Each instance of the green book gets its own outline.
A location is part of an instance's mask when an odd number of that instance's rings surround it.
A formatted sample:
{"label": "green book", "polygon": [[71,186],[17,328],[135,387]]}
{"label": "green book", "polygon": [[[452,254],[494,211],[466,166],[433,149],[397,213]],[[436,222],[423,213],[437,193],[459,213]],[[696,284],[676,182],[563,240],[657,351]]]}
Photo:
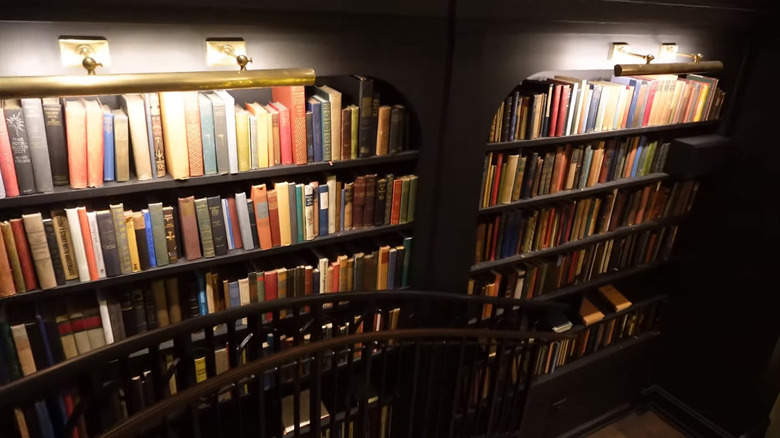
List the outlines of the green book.
{"label": "green book", "polygon": [[407,222],[413,222],[414,220],[416,199],[416,190],[418,177],[415,175],[411,175],[409,178],[409,199],[407,213]]}
{"label": "green book", "polygon": [[[511,198],[511,202],[519,201],[522,190],[522,183],[524,179],[524,175],[526,164],[526,156],[522,156],[518,159],[517,172],[513,182],[513,186]],[[568,168],[564,170],[568,173]]]}
{"label": "green book", "polygon": [[110,209],[113,221],[115,236],[116,234],[116,243],[120,261],[120,270],[122,274],[129,274],[133,272],[129,244],[128,245],[127,229],[124,214],[124,208],[122,203],[110,205]]}
{"label": "green book", "polygon": [[657,150],[658,142],[654,141],[649,145],[642,168],[641,175],[644,176],[650,174],[651,172],[653,162]]}
{"label": "green book", "polygon": [[412,241],[413,237],[405,237],[403,243],[405,249],[405,253],[403,265],[403,271],[402,282],[401,286],[405,287],[409,285],[409,277],[410,273]]}
{"label": "green book", "polygon": [[393,183],[396,177],[392,174],[387,174],[385,177],[387,181],[386,196],[386,201],[384,213],[384,225],[390,225],[391,219],[392,208],[393,192]]}
{"label": "green book", "polygon": [[304,184],[295,184],[295,206],[297,222],[297,230],[298,242],[305,242],[304,233],[305,226],[304,217],[305,204],[304,188]]}
{"label": "green book", "polygon": [[401,200],[400,217],[399,223],[404,224],[408,222],[409,198],[409,190],[410,184],[409,177],[403,177],[402,180],[403,181],[402,188]]}
{"label": "green book", "polygon": [[204,257],[214,257],[215,255],[214,245],[211,224],[211,219],[209,213],[207,202],[207,198],[201,198],[194,201],[197,221],[199,230],[201,247]]}
{"label": "green book", "polygon": [[163,213],[163,206],[161,202],[149,204],[149,212],[151,219],[154,244],[156,261],[157,266],[164,266],[169,264],[167,241],[165,235],[165,225]]}

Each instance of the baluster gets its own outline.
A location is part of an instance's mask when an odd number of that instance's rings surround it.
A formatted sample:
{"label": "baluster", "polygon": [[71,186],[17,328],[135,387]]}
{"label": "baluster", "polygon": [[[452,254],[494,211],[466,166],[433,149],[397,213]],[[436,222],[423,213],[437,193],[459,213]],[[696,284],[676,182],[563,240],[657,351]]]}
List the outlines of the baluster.
{"label": "baluster", "polygon": [[458,355],[457,368],[455,374],[455,385],[450,418],[450,422],[448,436],[451,438],[454,436],[455,426],[455,419],[459,401],[461,402],[466,401],[463,411],[461,422],[462,425],[465,419],[466,411],[468,407],[467,397],[463,400],[459,400],[460,396],[463,367],[466,345],[466,337],[460,338],[458,350]]}
{"label": "baluster", "polygon": [[515,410],[516,414],[514,423],[511,429],[519,431],[527,404],[528,397],[532,383],[535,377],[534,374],[535,365],[538,359],[541,349],[542,343],[537,340],[528,343],[530,348],[525,352],[528,356],[528,360],[524,362],[523,379],[522,390],[518,398],[521,405]]}
{"label": "baluster", "polygon": [[[310,366],[310,377],[311,381],[310,388],[310,405],[309,409],[310,415],[310,436],[317,438],[321,437],[321,402],[322,396],[321,392],[322,382],[322,367],[323,355],[321,351],[317,351],[311,359]],[[320,305],[315,305],[309,309],[313,319],[312,326],[311,341],[316,343],[323,339],[322,326],[323,322],[322,317],[322,310]],[[331,417],[330,421],[334,421]]]}
{"label": "baluster", "polygon": [[[174,339],[174,349],[176,356],[180,359],[176,375],[178,392],[180,392],[194,386],[196,382],[193,347],[192,343],[191,334],[187,333]],[[183,427],[187,422],[190,426],[190,434],[186,431],[182,431],[182,436],[190,436],[193,438],[200,438],[201,434],[200,432],[197,403],[196,401],[188,406],[184,415],[189,419],[182,422]]]}
{"label": "baluster", "polygon": [[293,403],[293,410],[294,438],[300,438],[300,392],[301,392],[300,385],[300,369],[301,361],[298,359],[294,359],[293,380],[294,384]]}
{"label": "baluster", "polygon": [[82,402],[86,404],[83,413],[85,423],[90,435],[96,435],[104,430],[101,426],[99,405],[101,406],[100,394],[102,393],[102,387],[97,373],[88,373],[79,378],[79,395]]}
{"label": "baluster", "polygon": [[506,348],[506,338],[501,338],[494,362],[491,376],[493,380],[493,384],[488,395],[489,410],[488,410],[486,438],[492,437],[493,425],[493,421],[498,394],[499,386],[501,382],[501,375],[503,364],[504,352]]}
{"label": "baluster", "polygon": [[418,379],[421,351],[421,341],[415,338],[414,343],[414,358],[412,386],[411,385],[412,391],[409,403],[408,426],[408,430],[407,437],[414,437],[414,418],[416,399]]}

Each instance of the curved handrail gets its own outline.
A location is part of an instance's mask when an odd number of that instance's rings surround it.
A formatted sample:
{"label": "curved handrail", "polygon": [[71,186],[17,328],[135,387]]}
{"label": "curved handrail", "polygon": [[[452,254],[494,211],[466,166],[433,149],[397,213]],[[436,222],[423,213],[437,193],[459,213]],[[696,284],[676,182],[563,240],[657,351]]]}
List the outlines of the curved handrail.
{"label": "curved handrail", "polygon": [[495,306],[510,306],[543,307],[557,304],[553,303],[537,303],[515,299],[433,292],[403,290],[398,291],[346,292],[331,293],[284,299],[251,304],[193,318],[183,320],[179,323],[152,330],[140,335],[136,335],[60,363],[0,387],[0,406],[33,400],[36,395],[66,381],[81,373],[86,372],[96,364],[100,364],[126,357],[131,354],[177,337],[254,315],[258,315],[294,307],[314,306],[342,302],[361,302],[374,300],[393,301],[391,300],[442,301],[466,304],[491,304]]}
{"label": "curved handrail", "polygon": [[462,342],[468,339],[493,338],[521,340],[531,339],[547,341],[570,339],[571,335],[538,332],[477,329],[436,329],[407,329],[365,333],[338,337],[298,346],[234,368],[208,379],[169,398],[157,402],[152,409],[147,409],[123,421],[101,436],[101,438],[113,438],[130,436],[141,428],[157,423],[176,411],[220,390],[227,385],[252,375],[257,375],[301,357],[343,346],[393,339],[397,340],[437,338],[445,338],[458,339]]}

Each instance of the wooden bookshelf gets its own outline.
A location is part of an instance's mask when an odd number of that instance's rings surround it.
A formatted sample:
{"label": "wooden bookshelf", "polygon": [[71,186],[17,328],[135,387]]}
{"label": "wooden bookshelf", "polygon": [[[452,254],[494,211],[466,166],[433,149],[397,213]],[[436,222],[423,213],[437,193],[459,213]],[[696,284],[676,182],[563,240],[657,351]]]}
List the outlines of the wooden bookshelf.
{"label": "wooden bookshelf", "polygon": [[611,239],[618,237],[668,225],[681,221],[684,217],[673,217],[650,221],[635,225],[618,228],[612,231],[594,235],[578,240],[568,242],[558,246],[543,249],[520,254],[509,257],[491,261],[482,262],[472,265],[470,272],[475,273],[511,265],[520,262],[557,254]]}
{"label": "wooden bookshelf", "polygon": [[605,139],[625,136],[640,135],[663,132],[673,132],[677,135],[682,131],[690,131],[710,129],[715,127],[719,124],[719,120],[708,121],[678,124],[653,126],[649,127],[622,129],[618,130],[594,132],[581,134],[557,137],[543,137],[532,140],[524,140],[508,142],[486,143],[485,152],[513,149],[518,149],[543,146],[554,145],[565,143],[574,143],[600,139]]}
{"label": "wooden bookshelf", "polygon": [[617,180],[595,185],[587,188],[562,191],[553,194],[543,195],[527,199],[523,199],[507,204],[502,204],[480,208],[478,214],[483,215],[492,214],[511,209],[520,208],[525,208],[541,204],[554,202],[606,192],[616,189],[631,187],[639,185],[647,184],[668,179],[669,175],[665,173],[656,173],[648,175],[632,178],[622,178]]}
{"label": "wooden bookshelf", "polygon": [[345,231],[286,246],[276,247],[264,250],[259,248],[251,250],[236,249],[232,250],[226,255],[217,257],[205,258],[189,261],[181,259],[174,264],[158,267],[135,273],[104,278],[93,281],[83,282],[76,280],[69,281],[65,284],[52,289],[31,291],[0,299],[0,303],[32,301],[79,292],[113,287],[119,285],[137,282],[198,269],[205,269],[215,266],[289,253],[316,247],[344,242],[355,239],[376,236],[413,229],[414,223],[392,225]]}
{"label": "wooden bookshelf", "polygon": [[28,195],[0,199],[0,209],[20,207],[107,197],[117,196],[143,192],[193,188],[220,184],[224,184],[295,175],[303,175],[334,170],[351,169],[377,165],[410,162],[417,160],[419,151],[405,151],[394,155],[376,156],[351,160],[311,163],[304,165],[283,165],[232,174],[209,175],[181,180],[174,180],[170,175],[160,178],[141,181],[133,180],[125,182],[107,182],[101,187],[82,189],[72,189],[66,186],[57,186],[53,192]]}

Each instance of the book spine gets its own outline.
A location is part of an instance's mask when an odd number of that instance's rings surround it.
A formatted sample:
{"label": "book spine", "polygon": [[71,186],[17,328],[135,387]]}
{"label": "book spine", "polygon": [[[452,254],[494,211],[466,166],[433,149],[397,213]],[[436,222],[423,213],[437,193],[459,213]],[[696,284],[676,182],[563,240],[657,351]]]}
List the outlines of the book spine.
{"label": "book spine", "polygon": [[149,269],[151,266],[151,261],[147,246],[146,227],[146,221],[143,212],[129,212],[127,216],[131,220],[127,227],[132,227],[132,238],[131,248],[134,247],[137,257],[139,270],[143,271]]}
{"label": "book spine", "polygon": [[150,212],[146,209],[143,209],[142,212],[144,218],[145,238],[144,242],[149,256],[150,263],[150,267],[157,267],[157,258],[155,249],[154,236],[152,225]]}
{"label": "book spine", "polygon": [[313,117],[311,111],[307,111],[305,114],[306,134],[307,161],[310,163],[315,162],[314,155],[314,150],[313,127]]}
{"label": "book spine", "polygon": [[[62,106],[56,101],[53,103],[44,103],[43,107],[44,123],[48,145],[48,149],[53,182],[54,186],[63,186],[68,184],[68,155],[65,137],[65,133]],[[2,138],[3,134],[0,131],[0,143],[2,143]],[[16,193],[8,196],[15,196],[19,193],[17,188]],[[3,166],[0,166],[4,174],[6,170]],[[0,130],[5,131],[5,127],[0,127]],[[8,192],[8,186],[6,183],[6,189]],[[13,176],[15,180],[15,172]]]}
{"label": "book spine", "polygon": [[351,151],[352,147],[351,140],[351,135],[352,127],[351,125],[352,119],[351,115],[353,111],[349,108],[343,108],[341,111],[341,126],[335,128],[341,130],[341,151],[341,160],[349,160],[351,157]]}
{"label": "book spine", "polygon": [[115,158],[114,125],[114,116],[112,112],[104,110],[103,115],[103,173],[104,181],[112,181],[116,180],[115,164],[116,160]]}
{"label": "book spine", "polygon": [[198,222],[196,218],[195,203],[194,196],[184,198],[179,198],[179,221],[181,229],[185,256],[187,260],[193,260],[201,258],[201,252],[200,243],[198,235]]}
{"label": "book spine", "polygon": [[368,227],[373,226],[375,220],[376,192],[376,175],[366,175],[365,180],[365,198],[362,223],[364,227]]}
{"label": "book spine", "polygon": [[373,80],[364,78],[359,80],[358,86],[359,88],[358,92],[359,102],[357,102],[359,109],[358,140],[358,156],[362,158],[370,156],[376,139],[372,137],[373,127],[373,97],[374,93]]}
{"label": "book spine", "polygon": [[322,116],[321,120],[322,136],[322,161],[330,161],[332,158],[332,143],[331,120],[331,102],[325,100],[321,105]]}
{"label": "book spine", "polygon": [[[55,227],[53,219],[44,219],[42,221],[46,235],[47,244],[48,246],[57,285],[64,285],[66,280],[65,271],[60,252],[58,246]],[[1,254],[0,257],[5,257],[5,262],[0,262],[0,271],[8,264],[7,254]],[[7,272],[10,274],[10,264]],[[1,244],[0,248],[4,248]],[[0,251],[4,251],[4,249],[0,249]]]}
{"label": "book spine", "polygon": [[9,251],[9,257],[18,261],[12,264],[15,270],[18,267],[23,283],[21,291],[17,283],[17,292],[21,292],[33,290],[37,288],[37,284],[33,262],[24,229],[22,219],[13,219],[9,221],[8,231],[12,238],[6,236],[6,240],[7,251],[12,241],[14,248]]}
{"label": "book spine", "polygon": [[86,128],[87,150],[87,187],[99,187],[103,185],[104,179],[104,148],[103,141],[104,137],[103,130],[104,123],[103,118],[103,110],[97,101],[93,99],[84,100],[86,112]]}
{"label": "book spine", "polygon": [[86,212],[89,228],[91,241],[97,270],[98,278],[105,278],[106,276],[105,264],[102,251],[102,245],[100,241],[100,233],[98,227],[96,216],[96,212]]}
{"label": "book spine", "polygon": [[328,210],[329,206],[329,187],[326,185],[322,185],[318,187],[319,203],[319,236],[325,236],[329,234],[328,226],[329,222],[329,214]]}
{"label": "book spine", "polygon": [[[305,241],[305,224],[304,220],[305,202],[305,198],[303,184],[295,184],[294,198],[291,198],[291,205],[295,205],[294,220],[297,239],[296,244]],[[291,210],[291,216],[293,216],[293,212]]]}
{"label": "book spine", "polygon": [[99,233],[101,248],[105,269],[106,276],[111,277],[121,274],[121,264],[118,249],[116,235],[114,228],[114,223],[111,212],[104,210],[96,213],[96,220]]}
{"label": "book spine", "polygon": [[[19,195],[19,190],[15,167],[14,157],[8,131],[5,120],[4,111],[0,107],[0,174],[2,174],[2,180],[4,188],[8,197],[14,197]],[[67,158],[65,162],[67,163]]]}
{"label": "book spine", "polygon": [[198,227],[200,237],[200,241],[203,257],[209,258],[215,256],[215,250],[211,222],[207,200],[206,198],[194,199],[194,204]]}
{"label": "book spine", "polygon": [[228,147],[229,149],[227,122],[227,115],[224,102],[216,94],[209,94],[209,98],[212,104],[212,112],[214,124],[214,135],[217,171],[218,173],[223,174],[229,173],[230,169]]}
{"label": "book spine", "polygon": [[312,116],[312,127],[313,151],[314,161],[319,162],[323,161],[323,143],[322,135],[323,131],[322,110],[322,104],[315,100],[310,104],[310,109]]}
{"label": "book spine", "polygon": [[219,196],[215,196],[207,198],[207,206],[210,219],[212,236],[215,255],[224,255],[228,253],[227,238],[224,222],[224,216],[222,210],[222,203]]}
{"label": "book spine", "polygon": [[249,250],[255,249],[252,236],[252,232],[250,228],[249,216],[246,194],[241,192],[235,194],[235,200],[238,220],[238,224],[244,249]]}
{"label": "book spine", "polygon": [[184,113],[186,130],[189,171],[189,176],[200,176],[204,175],[204,168],[202,138],[200,125],[201,121],[198,98],[196,92],[186,92],[184,95]]}
{"label": "book spine", "polygon": [[354,183],[353,206],[352,216],[353,222],[352,221],[353,228],[362,228],[364,225],[363,221],[364,217],[364,210],[366,202],[366,177],[360,176],[355,179]]}
{"label": "book spine", "polygon": [[204,174],[216,174],[218,171],[217,160],[214,113],[211,100],[207,96],[202,93],[198,93],[198,98],[202,141]]}
{"label": "book spine", "polygon": [[23,223],[29,245],[30,252],[41,289],[50,289],[56,287],[57,283],[46,237],[46,233],[44,227],[42,217],[40,213],[28,214],[22,216]]}
{"label": "book spine", "polygon": [[47,140],[41,99],[22,99],[21,103],[27,135],[30,157],[32,161],[36,190],[39,192],[49,192],[53,191],[53,183],[49,153]]}
{"label": "book spine", "polygon": [[13,157],[13,161],[16,172],[18,186],[20,194],[31,194],[36,192],[35,182],[31,155],[27,137],[25,123],[21,108],[6,108],[4,112],[7,129]]}

